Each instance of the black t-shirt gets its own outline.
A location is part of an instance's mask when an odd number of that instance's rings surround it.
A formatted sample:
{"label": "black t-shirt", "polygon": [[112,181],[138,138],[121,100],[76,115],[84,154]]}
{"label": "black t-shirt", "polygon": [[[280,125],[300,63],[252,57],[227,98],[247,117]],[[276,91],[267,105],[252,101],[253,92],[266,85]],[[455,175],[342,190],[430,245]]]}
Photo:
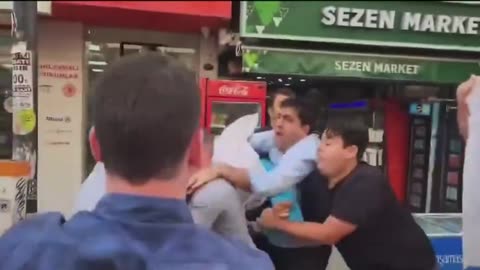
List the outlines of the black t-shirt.
{"label": "black t-shirt", "polygon": [[331,215],[341,220],[357,225],[357,229],[351,234],[338,243],[337,247],[349,267],[353,270],[429,270],[434,269],[436,261],[433,249],[427,236],[415,221],[412,215],[397,201],[389,184],[379,169],[361,162],[353,172],[333,189],[333,198]]}

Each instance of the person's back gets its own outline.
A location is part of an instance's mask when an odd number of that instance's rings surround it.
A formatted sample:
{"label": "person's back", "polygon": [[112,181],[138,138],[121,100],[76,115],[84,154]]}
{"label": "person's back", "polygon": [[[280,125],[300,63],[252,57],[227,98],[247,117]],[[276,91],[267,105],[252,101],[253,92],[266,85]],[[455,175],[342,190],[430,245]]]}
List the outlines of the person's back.
{"label": "person's back", "polygon": [[197,128],[200,102],[194,75],[178,64],[172,58],[151,54],[124,57],[101,75],[95,90],[95,121],[96,135],[94,140],[98,140],[107,176],[106,187],[108,194],[103,197],[92,212],[81,211],[66,222],[60,213],[41,214],[18,224],[5,233],[0,240],[0,269],[17,270],[49,270],[53,269],[72,270],[93,270],[208,269],[274,269],[266,254],[252,249],[238,241],[224,239],[218,235],[194,224],[185,199],[188,177],[200,164],[201,135]]}
{"label": "person's back", "polygon": [[245,210],[243,206],[237,190],[229,183],[221,178],[206,185],[193,194],[189,204],[192,215],[195,223],[213,231],[225,237],[239,240],[252,247],[255,247],[247,227],[247,223],[245,215]]}
{"label": "person's back", "polygon": [[[66,222],[60,214],[52,213],[35,217],[21,224],[4,236],[0,245],[0,269],[31,269],[46,270],[50,269],[127,270],[143,269],[147,270],[160,269],[252,269],[258,265],[259,269],[273,269],[268,267],[266,255],[236,241],[229,241],[214,233],[193,224],[188,209],[177,202],[172,200],[159,201],[150,198],[127,195],[111,194],[103,198],[93,212],[79,212]],[[140,206],[144,211],[138,211]]]}

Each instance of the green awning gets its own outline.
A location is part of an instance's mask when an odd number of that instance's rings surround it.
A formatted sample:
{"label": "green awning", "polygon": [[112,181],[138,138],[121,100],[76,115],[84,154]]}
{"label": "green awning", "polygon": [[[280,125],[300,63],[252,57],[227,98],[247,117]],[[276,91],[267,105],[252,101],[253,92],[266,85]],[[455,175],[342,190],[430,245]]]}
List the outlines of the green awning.
{"label": "green awning", "polygon": [[243,46],[243,69],[244,73],[295,75],[327,77],[346,77],[372,79],[395,80],[438,83],[446,84],[457,83],[465,80],[472,74],[480,74],[480,62],[455,59],[399,56],[395,55],[386,55],[354,53],[285,49]]}

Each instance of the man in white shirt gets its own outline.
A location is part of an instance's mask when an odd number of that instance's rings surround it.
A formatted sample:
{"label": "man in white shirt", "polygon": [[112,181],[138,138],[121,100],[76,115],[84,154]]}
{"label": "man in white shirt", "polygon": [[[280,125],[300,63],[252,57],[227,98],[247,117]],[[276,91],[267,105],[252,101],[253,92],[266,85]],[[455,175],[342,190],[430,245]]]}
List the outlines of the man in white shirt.
{"label": "man in white shirt", "polygon": [[90,211],[94,209],[100,199],[106,192],[106,174],[103,162],[101,160],[100,148],[96,140],[91,140],[95,135],[95,128],[91,127],[89,134],[89,138],[90,150],[93,157],[96,163],[93,169],[89,175],[86,179],[82,184],[74,205],[74,213],[81,211]]}
{"label": "man in white shirt", "polygon": [[[225,237],[236,239],[241,241],[254,248],[254,245],[248,231],[243,205],[235,188],[223,179],[219,179],[210,183],[187,198],[192,216],[195,223],[212,230]],[[92,127],[89,134],[90,149],[95,161],[97,162],[94,168],[82,185],[75,204],[74,212],[83,211],[92,211],[96,206],[98,202],[106,192],[106,172],[101,158],[99,146],[92,139],[95,133],[94,127]],[[213,152],[213,136],[204,131],[204,143],[202,151],[202,167],[210,166]]]}
{"label": "man in white shirt", "polygon": [[[255,246],[249,234],[246,220],[244,207],[237,191],[233,186],[223,179],[216,179],[203,187],[193,194],[190,195],[187,199],[192,216],[195,223],[207,228],[225,237],[242,241],[252,247],[256,247]],[[202,153],[202,167],[207,167],[211,166],[213,151],[214,136],[208,132],[204,132],[204,137]]]}

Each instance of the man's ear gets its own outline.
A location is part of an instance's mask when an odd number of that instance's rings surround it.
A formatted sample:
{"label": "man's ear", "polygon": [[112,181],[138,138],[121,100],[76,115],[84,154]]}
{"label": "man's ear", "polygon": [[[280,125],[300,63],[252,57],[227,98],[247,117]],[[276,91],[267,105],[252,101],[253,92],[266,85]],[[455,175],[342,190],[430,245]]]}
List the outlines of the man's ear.
{"label": "man's ear", "polygon": [[200,168],[202,164],[202,156],[203,136],[203,132],[200,128],[193,134],[188,153],[188,162],[190,167]]}
{"label": "man's ear", "polygon": [[96,137],[96,132],[94,127],[92,127],[89,133],[89,141],[91,153],[95,161],[98,162],[102,161],[102,159],[100,147],[97,136]]}
{"label": "man's ear", "polygon": [[311,129],[310,125],[302,125],[302,130],[303,130],[305,134],[310,134],[311,130]]}
{"label": "man's ear", "polygon": [[271,118],[275,117],[273,115],[273,108],[271,107],[269,108],[268,109],[268,113],[270,118]]}
{"label": "man's ear", "polygon": [[348,158],[357,158],[358,151],[359,151],[358,147],[354,145],[349,145],[351,146],[348,146],[346,150],[347,150]]}

